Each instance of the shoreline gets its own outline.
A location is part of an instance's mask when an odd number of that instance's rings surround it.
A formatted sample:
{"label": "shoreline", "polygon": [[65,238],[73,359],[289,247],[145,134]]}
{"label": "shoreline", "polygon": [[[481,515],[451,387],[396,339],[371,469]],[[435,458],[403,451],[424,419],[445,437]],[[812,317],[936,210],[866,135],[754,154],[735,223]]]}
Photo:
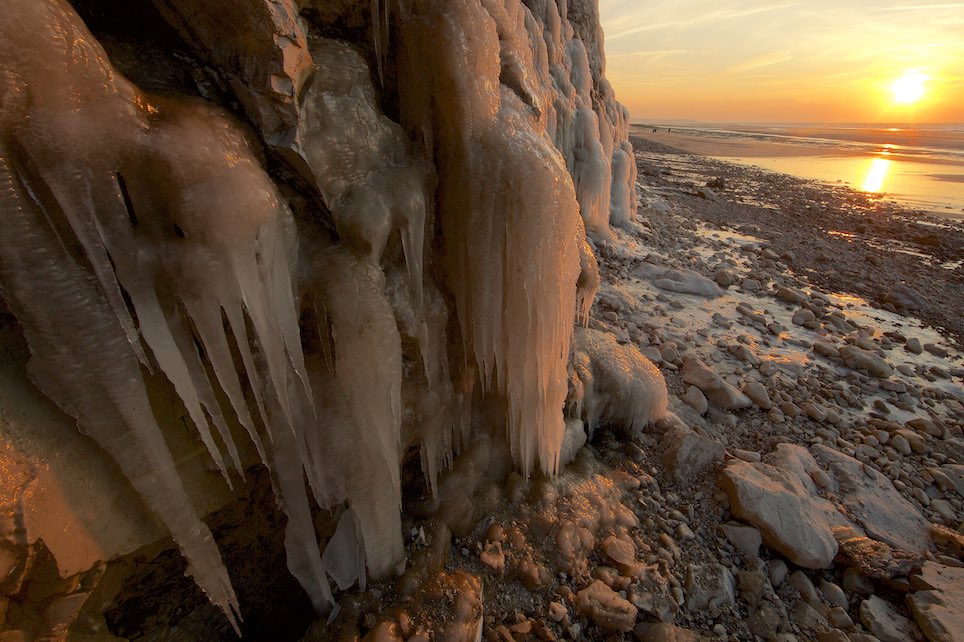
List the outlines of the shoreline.
{"label": "shoreline", "polygon": [[[730,162],[815,181],[830,187],[845,185],[863,193],[871,192],[873,198],[892,201],[904,208],[945,219],[964,220],[964,154],[958,151],[839,140],[824,140],[788,137],[757,136],[751,132],[720,132],[682,129],[661,129],[656,133],[636,125],[630,134],[636,139],[724,162]],[[873,178],[875,187],[860,189]]]}
{"label": "shoreline", "polygon": [[[752,234],[772,244],[774,251],[794,257],[788,268],[823,289],[857,295],[890,311],[912,316],[943,332],[961,348],[964,342],[964,222],[921,213],[844,186],[829,186],[820,182],[712,158],[633,135],[643,195],[663,196],[680,201],[692,211],[692,218]],[[699,193],[713,179],[723,179],[725,189],[710,190],[712,198],[702,198]],[[921,299],[900,305],[900,285],[912,290]]]}

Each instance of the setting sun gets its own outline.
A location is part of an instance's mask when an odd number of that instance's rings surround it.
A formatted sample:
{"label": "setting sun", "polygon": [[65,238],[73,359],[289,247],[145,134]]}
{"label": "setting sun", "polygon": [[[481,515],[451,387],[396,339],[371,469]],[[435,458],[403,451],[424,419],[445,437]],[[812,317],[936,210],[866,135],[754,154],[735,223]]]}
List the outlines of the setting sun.
{"label": "setting sun", "polygon": [[928,76],[916,70],[913,70],[906,73],[895,81],[891,86],[891,90],[893,94],[894,101],[899,104],[913,104],[920,100],[925,94],[925,83],[929,80]]}

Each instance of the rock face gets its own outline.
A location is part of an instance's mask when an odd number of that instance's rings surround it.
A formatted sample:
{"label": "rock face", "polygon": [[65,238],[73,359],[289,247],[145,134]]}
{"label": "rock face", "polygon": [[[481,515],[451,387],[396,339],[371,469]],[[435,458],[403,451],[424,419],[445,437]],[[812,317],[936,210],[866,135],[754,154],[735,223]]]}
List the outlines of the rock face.
{"label": "rock face", "polygon": [[[739,461],[732,462],[723,471],[720,483],[729,496],[734,515],[749,522],[760,529],[766,544],[782,553],[795,563],[806,568],[827,568],[838,552],[838,541],[847,541],[852,552],[858,548],[868,554],[883,547],[909,557],[919,556],[929,544],[928,524],[919,511],[901,496],[886,477],[855,459],[822,445],[815,446],[809,451],[799,446],[780,444],[763,462],[755,464]],[[814,476],[822,477],[822,489],[813,482]]]}
{"label": "rock face", "polygon": [[[418,453],[431,487],[456,450],[478,436],[523,473],[557,471],[564,440],[568,361],[575,317],[587,318],[600,278],[588,235],[601,243],[635,216],[635,163],[627,137],[628,117],[607,83],[595,1],[530,3],[247,0],[241,2],[160,0],[153,3],[191,62],[170,56],[171,74],[194,80],[189,99],[168,85],[163,96],[149,94],[115,71],[111,56],[141,45],[120,26],[99,43],[66,0],[13,1],[4,6],[0,58],[0,292],[29,348],[31,381],[91,439],[70,439],[70,451],[106,453],[118,465],[95,483],[119,486],[117,496],[116,525],[88,529],[103,547],[65,545],[38,520],[28,535],[46,540],[65,574],[145,545],[167,529],[188,561],[188,572],[235,626],[239,600],[203,515],[227,500],[252,466],[268,470],[286,521],[287,565],[320,611],[333,605],[328,573],[343,587],[391,572],[403,556],[400,464],[407,449]],[[624,381],[608,370],[593,373],[610,395],[648,391],[647,401],[616,420],[647,422],[665,412],[665,386],[659,373],[640,356],[615,350],[615,357],[635,360],[636,373]],[[340,519],[321,549],[312,513],[313,507],[334,509]],[[83,468],[66,466],[68,488]],[[36,484],[29,497],[55,501]],[[472,426],[508,426],[477,436]],[[254,131],[221,107],[246,115]],[[66,614],[80,598],[57,604]],[[34,514],[54,504],[27,505]],[[22,421],[47,421],[42,412]],[[569,450],[580,440],[572,429]]]}

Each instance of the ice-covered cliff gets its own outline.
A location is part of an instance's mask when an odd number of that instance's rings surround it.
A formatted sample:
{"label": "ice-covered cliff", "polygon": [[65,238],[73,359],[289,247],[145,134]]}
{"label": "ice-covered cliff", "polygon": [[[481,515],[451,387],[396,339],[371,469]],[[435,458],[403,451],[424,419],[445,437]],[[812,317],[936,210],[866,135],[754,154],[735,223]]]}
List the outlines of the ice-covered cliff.
{"label": "ice-covered cliff", "polygon": [[[599,281],[594,251],[635,214],[635,167],[627,135],[627,116],[606,80],[603,41],[595,0],[155,0],[123,5],[132,16],[112,15],[110,1],[7,0],[0,31],[0,291],[30,349],[29,377],[106,452],[181,549],[193,578],[233,623],[239,607],[227,572],[204,520],[204,478],[186,478],[177,443],[202,443],[204,462],[230,486],[243,484],[249,467],[264,466],[286,518],[287,565],[321,612],[333,603],[329,577],[342,589],[391,572],[403,564],[400,469],[406,453],[418,452],[428,485],[477,437],[505,443],[513,465],[525,475],[557,472],[565,427],[564,407],[579,408],[570,389],[574,324],[587,316]],[[312,513],[320,507],[340,514],[334,535],[319,536]],[[154,19],[159,37],[140,43],[129,25]],[[132,542],[105,544],[103,557],[132,551]],[[181,422],[162,419],[166,402]]]}

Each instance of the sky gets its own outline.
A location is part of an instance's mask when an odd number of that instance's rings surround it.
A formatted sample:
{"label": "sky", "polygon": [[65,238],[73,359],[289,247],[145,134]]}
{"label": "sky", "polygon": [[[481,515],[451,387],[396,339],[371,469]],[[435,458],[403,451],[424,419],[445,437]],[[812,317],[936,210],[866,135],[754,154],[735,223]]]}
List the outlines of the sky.
{"label": "sky", "polygon": [[[606,38],[607,76],[635,120],[693,119],[708,122],[964,122],[964,2],[904,2],[888,0],[805,0],[800,2],[772,0],[600,0],[600,11]],[[910,73],[923,80],[923,98],[910,104],[899,104],[892,89],[895,80]]]}

